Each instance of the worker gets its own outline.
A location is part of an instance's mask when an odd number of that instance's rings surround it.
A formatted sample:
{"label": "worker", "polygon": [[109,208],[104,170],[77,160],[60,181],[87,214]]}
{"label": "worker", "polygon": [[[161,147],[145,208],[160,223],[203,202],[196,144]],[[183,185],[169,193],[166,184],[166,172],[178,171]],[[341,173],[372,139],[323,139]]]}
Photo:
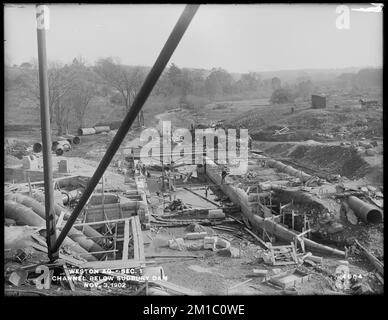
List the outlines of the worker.
{"label": "worker", "polygon": [[142,175],[145,176],[147,175],[146,165],[144,164],[142,164],[141,169]]}
{"label": "worker", "polygon": [[142,163],[140,159],[136,164],[136,172],[140,174],[141,172],[142,167]]}
{"label": "worker", "polygon": [[221,177],[222,177],[221,184],[224,184],[225,179],[228,173],[227,174],[227,169],[225,166],[222,170]]}
{"label": "worker", "polygon": [[203,154],[203,160],[204,174],[206,174],[206,151],[204,151]]}

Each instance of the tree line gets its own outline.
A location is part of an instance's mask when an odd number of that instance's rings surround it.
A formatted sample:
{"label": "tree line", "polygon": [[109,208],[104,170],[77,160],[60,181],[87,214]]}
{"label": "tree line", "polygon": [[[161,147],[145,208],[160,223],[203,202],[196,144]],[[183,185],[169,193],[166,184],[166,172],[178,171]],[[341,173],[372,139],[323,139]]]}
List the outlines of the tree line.
{"label": "tree line", "polygon": [[[72,63],[64,65],[59,62],[50,62],[48,68],[49,98],[50,122],[56,126],[59,135],[68,131],[70,126],[74,125],[74,119],[78,127],[83,127],[91,100],[97,97],[104,97],[114,104],[123,106],[124,110],[128,111],[149,70],[147,67],[122,65],[118,59],[108,58],[99,59],[94,65],[88,66],[82,57],[73,58]],[[271,97],[271,103],[283,103],[288,102],[298,96],[308,96],[313,89],[312,82],[307,79],[293,85],[283,84],[280,79],[276,77],[263,80],[259,73],[252,72],[242,74],[238,77],[221,68],[214,68],[210,70],[181,68],[172,63],[162,74],[150,97],[177,97],[179,102],[179,107],[195,108],[200,107],[198,98],[206,98],[207,102],[232,98],[238,99]],[[39,87],[37,61],[30,63],[23,63],[17,69],[22,71],[12,77],[10,72],[6,72],[5,90],[17,89],[24,92],[25,97],[35,102],[37,108],[39,104]]]}

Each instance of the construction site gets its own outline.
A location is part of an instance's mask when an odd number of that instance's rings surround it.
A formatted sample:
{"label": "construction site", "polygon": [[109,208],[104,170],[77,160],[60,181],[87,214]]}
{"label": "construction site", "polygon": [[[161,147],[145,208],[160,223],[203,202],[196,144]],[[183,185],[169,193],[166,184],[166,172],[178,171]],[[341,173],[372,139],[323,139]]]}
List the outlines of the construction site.
{"label": "construction site", "polygon": [[[187,6],[177,22],[154,65],[149,71],[124,115],[114,119],[89,118],[86,125],[55,133],[49,119],[49,86],[52,78],[47,77],[44,28],[38,29],[40,104],[40,123],[32,126],[9,120],[18,116],[11,108],[12,98],[5,99],[4,176],[4,284],[6,296],[143,295],[380,295],[384,293],[384,246],[383,131],[383,109],[382,90],[354,92],[334,85],[325,86],[291,102],[275,103],[273,97],[212,101],[199,107],[189,108],[181,101],[164,109],[143,107],[195,14],[199,6]],[[237,132],[237,145],[221,139],[220,133]],[[237,165],[245,160],[247,167],[241,172],[235,171]],[[243,139],[242,129],[247,129],[248,137]]]}

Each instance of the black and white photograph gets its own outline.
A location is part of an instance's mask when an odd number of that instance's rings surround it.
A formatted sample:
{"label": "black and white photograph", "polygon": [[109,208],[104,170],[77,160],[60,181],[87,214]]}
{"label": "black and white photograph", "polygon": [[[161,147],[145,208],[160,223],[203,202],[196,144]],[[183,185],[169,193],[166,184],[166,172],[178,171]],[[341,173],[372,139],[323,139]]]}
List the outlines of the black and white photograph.
{"label": "black and white photograph", "polygon": [[[383,88],[383,3],[331,3],[172,4],[4,3],[3,7],[4,35],[4,297],[49,296],[270,296],[384,295]],[[225,303],[217,305],[158,306],[151,303],[140,311],[144,316],[221,315],[245,315],[244,304]]]}

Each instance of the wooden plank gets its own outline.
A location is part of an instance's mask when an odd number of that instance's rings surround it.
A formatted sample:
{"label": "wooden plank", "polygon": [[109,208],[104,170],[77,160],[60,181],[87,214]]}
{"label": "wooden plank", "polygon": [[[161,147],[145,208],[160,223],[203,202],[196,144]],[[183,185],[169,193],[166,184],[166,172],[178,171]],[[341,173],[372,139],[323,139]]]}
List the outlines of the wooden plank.
{"label": "wooden plank", "polygon": [[251,235],[257,240],[266,248],[268,249],[269,248],[267,244],[260,238],[250,230],[248,228],[244,227],[244,230],[248,232]]}
{"label": "wooden plank", "polygon": [[[292,244],[292,250],[291,255],[295,263],[298,264],[298,259],[296,251],[296,248],[293,242]],[[304,252],[304,247],[303,250]]]}
{"label": "wooden plank", "polygon": [[365,248],[356,240],[355,241],[355,242],[364,253],[368,259],[377,269],[381,274],[384,274],[384,264],[380,261]]}
{"label": "wooden plank", "polygon": [[133,239],[134,255],[134,259],[139,260],[140,260],[139,243],[139,238],[137,233],[137,229],[135,225],[134,219],[131,219],[131,224]]}
{"label": "wooden plank", "polygon": [[124,235],[124,241],[122,255],[122,260],[128,260],[129,241],[129,219],[127,219],[125,220]]}
{"label": "wooden plank", "polygon": [[278,246],[275,246],[271,247],[275,250],[278,250],[276,249],[280,250],[286,248],[284,249],[289,249],[293,247],[292,245],[282,245]]}
{"label": "wooden plank", "polygon": [[69,284],[71,290],[74,291],[75,291],[75,287],[73,282],[72,282],[70,274],[67,268],[67,265],[65,264],[64,263],[63,268],[67,278],[67,280]]}
{"label": "wooden plank", "polygon": [[205,197],[193,191],[186,187],[184,187],[182,188],[190,192],[206,201],[214,205],[218,208],[221,208],[221,205],[217,203],[212,201]]}
{"label": "wooden plank", "polygon": [[161,280],[150,280],[149,283],[152,284],[157,285],[168,290],[169,291],[179,295],[187,295],[191,296],[196,295],[201,295],[201,293],[187,288],[185,288],[170,282]]}
{"label": "wooden plank", "polygon": [[[115,249],[113,250],[106,250],[93,252],[93,254],[97,254],[110,253],[116,252],[119,250]],[[86,253],[79,253],[79,255],[88,255],[92,254],[88,252]]]}
{"label": "wooden plank", "polygon": [[292,265],[297,264],[293,261],[276,261],[272,264],[275,266],[286,265]]}
{"label": "wooden plank", "polygon": [[87,262],[82,265],[82,268],[104,269],[112,269],[110,270],[116,269],[135,268],[139,268],[146,262],[144,261],[140,261],[133,259],[129,259],[125,260],[117,260],[97,261]]}
{"label": "wooden plank", "polygon": [[135,259],[143,261],[145,260],[144,247],[144,243],[143,236],[140,223],[139,216],[133,216],[131,220],[132,232],[134,241],[134,245]]}
{"label": "wooden plank", "polygon": [[231,290],[236,288],[249,282],[253,280],[251,277],[250,279],[248,279],[231,287],[227,289],[230,290]]}
{"label": "wooden plank", "polygon": [[384,285],[384,279],[379,275],[380,274],[376,272],[375,274],[374,274],[381,284]]}
{"label": "wooden plank", "polygon": [[61,227],[63,220],[64,217],[66,212],[65,211],[61,211],[60,215],[57,221],[56,228],[57,228]]}
{"label": "wooden plank", "polygon": [[298,238],[302,237],[306,234],[312,231],[313,230],[309,229],[297,235]]}
{"label": "wooden plank", "polygon": [[122,218],[120,219],[115,219],[103,221],[98,221],[86,223],[82,223],[74,224],[73,227],[78,227],[86,225],[95,225],[111,223],[124,222],[129,218]]}

